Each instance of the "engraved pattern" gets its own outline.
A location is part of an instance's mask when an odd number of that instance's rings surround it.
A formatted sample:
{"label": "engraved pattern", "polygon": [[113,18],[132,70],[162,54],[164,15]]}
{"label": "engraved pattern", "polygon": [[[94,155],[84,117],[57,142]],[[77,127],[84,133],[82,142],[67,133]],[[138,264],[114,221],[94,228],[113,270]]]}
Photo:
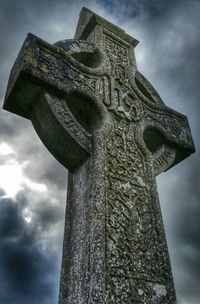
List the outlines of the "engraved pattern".
{"label": "engraved pattern", "polygon": [[[106,229],[107,237],[106,253],[107,259],[107,293],[108,303],[150,303],[154,295],[153,287],[157,281],[160,284],[169,280],[170,272],[167,261],[168,261],[166,250],[163,246],[162,225],[160,221],[158,212],[152,202],[151,191],[149,180],[148,171],[145,165],[145,160],[135,143],[134,126],[122,122],[124,120],[118,121],[114,118],[114,127],[109,141],[107,144],[107,164],[106,168],[107,174],[107,197],[106,201],[107,211]],[[172,295],[165,297],[157,297],[153,303],[162,303],[163,299],[167,303],[171,303]],[[137,290],[142,290],[141,295]],[[149,298],[149,293],[152,294]]]}
{"label": "engraved pattern", "polygon": [[66,40],[60,41],[53,44],[59,48],[63,49],[64,51],[79,52],[83,51],[92,52],[94,51],[94,45],[90,43],[85,42],[87,41],[83,41],[73,40],[68,39]]}
{"label": "engraved pattern", "polygon": [[[129,54],[127,48],[109,37],[105,36],[105,50],[110,61],[112,78],[111,95],[111,105],[106,107],[111,112],[113,121],[113,128],[106,145],[106,178],[107,182],[106,197],[106,262],[107,284],[106,303],[143,303],[170,304],[175,302],[175,297],[168,255],[160,210],[157,200],[153,196],[155,184],[153,166],[157,169],[163,168],[165,159],[165,165],[172,158],[168,151],[163,152],[155,161],[146,158],[137,145],[137,135],[138,122],[142,119],[148,119],[150,112],[146,111],[131,85],[127,70],[129,64]],[[161,294],[156,293],[156,285],[163,290]]]}
{"label": "engraved pattern", "polygon": [[[70,64],[69,61],[59,54],[40,46],[40,47],[36,48],[30,52],[29,47],[26,51],[23,61],[24,65],[26,65],[26,71],[32,74],[42,80],[53,85],[56,85],[60,89],[66,90],[70,89],[77,90],[87,90],[92,93],[96,93],[96,89],[98,88],[100,82],[100,78],[90,76],[82,72],[82,73]],[[30,58],[37,58],[37,62],[35,59],[30,60]]]}
{"label": "engraved pattern", "polygon": [[127,69],[129,65],[129,57],[128,48],[114,41],[109,37],[105,35],[105,49],[110,62],[111,67],[110,72],[114,79],[112,91],[112,95],[111,106],[107,108],[111,111],[119,118],[125,119],[127,121],[135,121],[139,119],[141,114],[141,107],[140,102],[135,94],[129,84],[129,80],[127,76]]}
{"label": "engraved pattern", "polygon": [[162,172],[169,168],[171,164],[172,164],[175,159],[176,153],[175,149],[168,147],[164,145],[156,155],[154,155],[154,159],[153,163],[155,174],[156,175],[157,175]]}
{"label": "engraved pattern", "polygon": [[111,66],[111,74],[115,77],[123,77],[124,75],[124,70],[129,64],[128,55],[128,51],[126,47],[119,44],[112,40],[110,37],[106,36],[105,37],[105,48],[107,55],[109,58]]}
{"label": "engraved pattern", "polygon": [[65,128],[77,142],[78,142],[89,152],[91,152],[91,135],[84,129],[83,129],[73,116],[66,104],[66,101],[59,98],[59,99],[54,97],[53,100],[46,92],[46,97],[51,108],[54,112],[59,121],[59,122],[63,124]]}

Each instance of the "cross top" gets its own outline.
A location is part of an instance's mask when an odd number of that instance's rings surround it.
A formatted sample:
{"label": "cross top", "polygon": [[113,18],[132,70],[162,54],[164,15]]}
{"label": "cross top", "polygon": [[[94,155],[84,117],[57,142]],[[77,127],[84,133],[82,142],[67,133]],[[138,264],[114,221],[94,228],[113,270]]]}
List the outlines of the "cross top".
{"label": "cross top", "polygon": [[74,39],[60,41],[51,45],[29,33],[11,72],[4,107],[8,110],[31,120],[40,138],[55,158],[71,171],[69,175],[65,233],[60,293],[60,303],[170,303],[175,303],[175,295],[163,225],[156,188],[155,176],[173,166],[195,151],[187,118],[166,106],[156,91],[144,76],[137,70],[134,49],[138,42],[119,28],[87,9],[83,7],[80,17]]}

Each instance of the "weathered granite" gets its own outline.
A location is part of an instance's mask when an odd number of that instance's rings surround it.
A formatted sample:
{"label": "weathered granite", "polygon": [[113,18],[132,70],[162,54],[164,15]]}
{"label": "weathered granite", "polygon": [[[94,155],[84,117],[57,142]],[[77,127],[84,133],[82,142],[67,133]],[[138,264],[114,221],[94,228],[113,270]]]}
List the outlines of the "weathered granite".
{"label": "weathered granite", "polygon": [[4,105],[4,109],[30,119],[40,138],[57,160],[70,170],[68,185],[68,193],[59,304],[74,304],[132,303],[175,304],[176,298],[156,185],[155,176],[173,166],[195,151],[188,122],[185,116],[167,107],[153,87],[137,69],[135,60],[134,49],[138,41],[128,35],[124,31],[83,7],[81,13],[74,40],[64,40],[51,45],[31,34],[27,36],[11,73]]}

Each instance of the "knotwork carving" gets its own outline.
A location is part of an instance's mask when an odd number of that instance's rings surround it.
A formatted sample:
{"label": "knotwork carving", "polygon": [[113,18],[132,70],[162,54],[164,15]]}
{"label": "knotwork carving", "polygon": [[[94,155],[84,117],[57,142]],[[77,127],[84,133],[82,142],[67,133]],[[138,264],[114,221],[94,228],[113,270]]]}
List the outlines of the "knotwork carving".
{"label": "knotwork carving", "polygon": [[107,108],[114,113],[119,118],[124,119],[127,121],[137,121],[140,117],[141,108],[140,103],[136,95],[130,86],[129,79],[127,75],[127,69],[129,65],[129,52],[127,47],[113,40],[109,37],[105,35],[105,49],[110,62],[110,73],[113,77],[112,86],[112,97],[111,106]]}
{"label": "knotwork carving", "polygon": [[116,77],[123,77],[124,73],[124,69],[129,65],[128,55],[128,51],[127,47],[123,46],[119,43],[118,43],[109,37],[105,35],[105,49],[108,57],[109,57],[111,68],[111,74],[115,76]]}
{"label": "knotwork carving", "polygon": [[[148,169],[145,162],[145,157],[141,152],[135,142],[135,125],[132,123],[128,124],[122,120],[117,120],[114,114],[113,119],[113,128],[106,146],[107,154],[106,158],[107,162],[106,168],[107,176],[106,206],[107,210],[106,231],[107,239],[106,238],[107,276],[107,296],[111,303],[142,303],[142,299],[147,299],[154,282],[162,282],[164,277],[169,275],[168,267],[165,262],[166,258],[166,252],[163,248],[162,232],[162,224],[159,219],[157,208],[152,202],[151,191],[149,187],[149,182]],[[165,302],[170,304],[171,298],[169,294],[169,302]],[[137,291],[140,290],[142,294]],[[152,300],[154,295],[152,294]]]}
{"label": "knotwork carving", "polygon": [[66,100],[50,96],[47,92],[45,96],[52,110],[55,114],[59,122],[63,124],[63,125],[66,129],[77,142],[79,142],[89,153],[91,150],[91,138],[92,136],[80,125],[72,114],[67,106],[66,101]]}
{"label": "knotwork carving", "polygon": [[86,42],[87,41],[81,41],[69,39],[67,39],[55,43],[54,45],[58,47],[59,48],[63,49],[64,51],[68,52],[70,51],[71,53],[75,52],[94,52],[95,48],[94,44]]}
{"label": "knotwork carving", "polygon": [[[96,90],[99,94],[100,79],[96,77],[83,72],[81,75],[79,71],[76,66],[78,64],[76,60],[72,58],[70,62],[70,55],[66,53],[57,53],[55,56],[55,50],[47,49],[43,44],[38,47],[30,48],[26,48],[24,52],[23,63],[26,67],[27,72],[30,73],[44,81],[52,84],[53,85],[57,85],[58,89],[67,90],[73,90],[78,89],[87,90],[92,93],[96,93]],[[64,45],[66,45],[66,49],[68,45],[63,43],[62,47],[59,46],[62,51]],[[85,43],[85,45],[90,49],[92,45]],[[37,62],[33,57],[38,57]],[[72,41],[70,45],[71,47]]]}

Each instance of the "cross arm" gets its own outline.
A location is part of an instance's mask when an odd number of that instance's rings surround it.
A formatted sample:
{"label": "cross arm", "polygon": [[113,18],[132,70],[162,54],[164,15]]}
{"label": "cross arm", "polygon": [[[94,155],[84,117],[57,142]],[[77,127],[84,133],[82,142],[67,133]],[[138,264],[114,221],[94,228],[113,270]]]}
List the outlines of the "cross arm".
{"label": "cross arm", "polygon": [[[64,94],[70,91],[90,89],[88,84],[95,81],[106,69],[107,62],[103,62],[103,59],[99,51],[92,45],[84,41],[77,41],[69,40],[68,44],[66,39],[65,45],[70,45],[72,49],[65,50],[59,43],[52,45],[37,37],[29,33],[26,38],[13,67],[11,71],[4,103],[4,109],[15,113],[26,118],[30,118],[31,108],[34,102],[36,102],[38,92],[41,86],[48,88],[52,87],[60,94]],[[89,60],[92,64],[96,60],[96,66],[89,67],[86,63],[81,62],[83,59],[77,56],[76,50],[79,48],[78,53],[81,53],[82,49],[84,49],[90,54],[95,53]],[[80,71],[86,77],[80,75]]]}
{"label": "cross arm", "polygon": [[144,117],[142,124],[143,136],[146,146],[152,153],[154,164],[154,168],[156,175],[167,170],[181,161],[195,151],[195,149],[189,124],[186,116],[166,106],[155,89],[143,75],[138,71],[136,71],[133,87],[137,94],[142,101]]}
{"label": "cross arm", "polygon": [[[91,151],[91,135],[77,120],[72,113],[67,105],[67,99],[72,98],[77,102],[78,97],[68,97],[74,91],[84,91],[90,92],[89,84],[91,79],[82,79],[79,72],[82,69],[86,73],[96,71],[96,74],[101,73],[102,68],[98,69],[87,67],[81,63],[69,53],[57,46],[52,45],[29,33],[12,68],[9,80],[4,105],[4,109],[29,119],[31,120],[38,134],[46,146],[55,157],[66,167],[72,170],[76,168],[83,160],[87,158]],[[85,48],[92,54],[94,48],[86,43],[76,42],[80,47]],[[82,99],[84,102],[84,94],[82,94]],[[73,45],[73,41],[68,44]],[[63,145],[59,145],[62,141]]]}
{"label": "cross arm", "polygon": [[195,151],[194,145],[187,117],[167,107],[163,108],[160,108],[156,111],[148,110],[144,125],[145,125],[144,137],[147,145],[150,149],[154,158],[154,163],[155,171],[157,171],[157,174],[167,170],[181,161],[187,157]]}

